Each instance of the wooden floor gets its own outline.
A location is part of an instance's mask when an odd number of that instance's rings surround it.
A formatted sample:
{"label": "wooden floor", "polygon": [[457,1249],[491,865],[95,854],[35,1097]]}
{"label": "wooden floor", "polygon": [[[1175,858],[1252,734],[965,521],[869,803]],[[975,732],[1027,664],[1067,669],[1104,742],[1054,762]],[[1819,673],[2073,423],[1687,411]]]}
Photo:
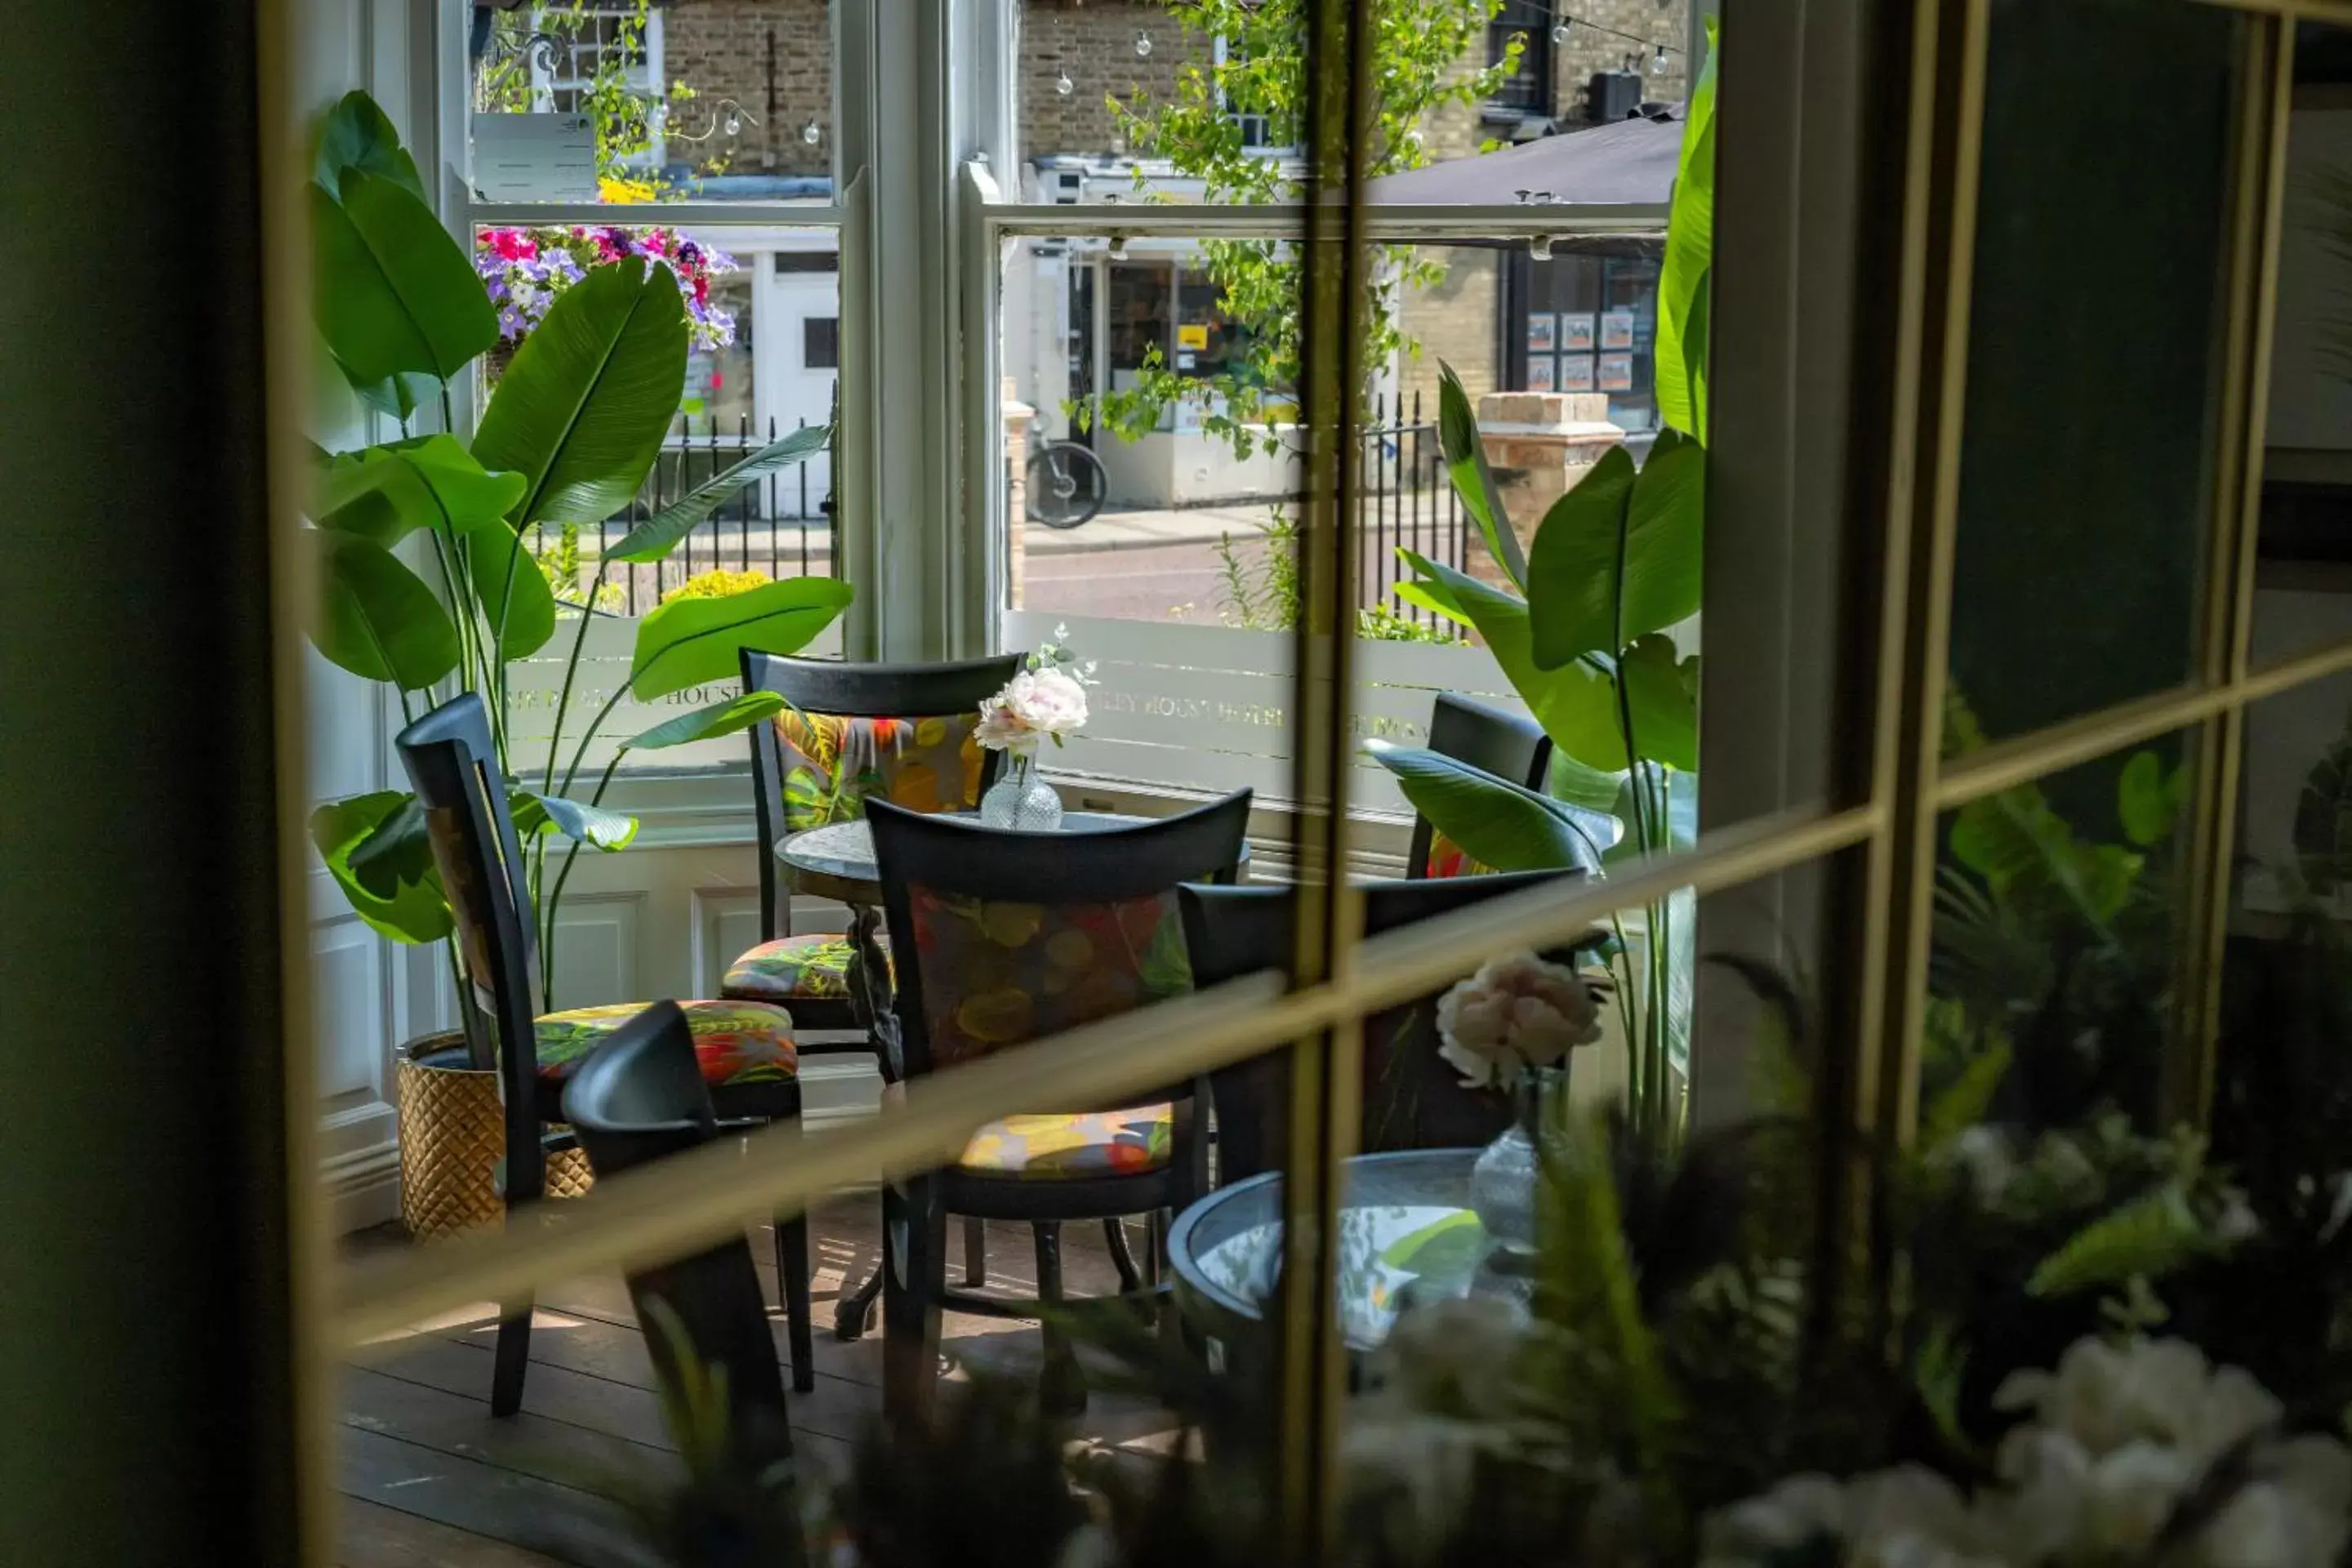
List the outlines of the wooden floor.
{"label": "wooden floor", "polygon": [[[617,1543],[612,1483],[674,1477],[677,1462],[660,1417],[650,1362],[619,1278],[586,1279],[550,1291],[539,1306],[521,1414],[499,1421],[488,1410],[495,1314],[487,1303],[393,1336],[342,1373],[337,1562],[344,1568],[544,1568],[551,1563],[602,1568],[645,1562]],[[796,1448],[807,1465],[837,1472],[856,1437],[879,1411],[882,1347],[879,1334],[847,1344],[832,1337],[833,1303],[844,1279],[863,1280],[878,1255],[878,1201],[866,1195],[817,1211],[813,1228],[817,1389],[790,1398]],[[1038,1333],[1032,1323],[949,1314],[942,1328],[944,1376],[975,1365],[1026,1372],[1038,1359]],[[1145,1447],[1166,1442],[1168,1418],[1151,1407],[1097,1394],[1082,1429],[1105,1447]],[[1072,1295],[1111,1293],[1117,1283],[1099,1226],[1065,1227],[1065,1275]],[[1034,1253],[1026,1226],[991,1226],[988,1288],[1012,1295],[1034,1294]],[[764,1230],[753,1238],[769,1301],[775,1301],[772,1245]],[[770,1309],[780,1357],[788,1356],[782,1313]],[[376,1233],[356,1242],[366,1249],[406,1244]]]}

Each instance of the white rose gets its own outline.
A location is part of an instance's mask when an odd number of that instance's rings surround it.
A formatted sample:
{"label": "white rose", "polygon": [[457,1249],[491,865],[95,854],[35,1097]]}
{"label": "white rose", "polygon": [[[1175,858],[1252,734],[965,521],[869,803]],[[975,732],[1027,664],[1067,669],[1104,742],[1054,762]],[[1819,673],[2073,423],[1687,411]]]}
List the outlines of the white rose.
{"label": "white rose", "polygon": [[1529,952],[1496,957],[1440,997],[1436,1016],[1441,1057],[1461,1072],[1465,1085],[1478,1088],[1513,1085],[1528,1067],[1556,1065],[1574,1047],[1601,1037],[1597,1007],[1589,986],[1572,969],[1543,961]]}
{"label": "white rose", "polygon": [[1706,1521],[1702,1533],[1703,1568],[1727,1568],[1767,1562],[1823,1539],[1841,1540],[1844,1533],[1846,1496],[1838,1483],[1823,1474],[1803,1474],[1784,1479],[1767,1492],[1716,1513]]}
{"label": "white rose", "polygon": [[1033,745],[1041,735],[1060,739],[1082,728],[1089,717],[1084,688],[1058,668],[1018,672],[1001,692],[982,701],[976,736],[983,746],[1001,750]]}

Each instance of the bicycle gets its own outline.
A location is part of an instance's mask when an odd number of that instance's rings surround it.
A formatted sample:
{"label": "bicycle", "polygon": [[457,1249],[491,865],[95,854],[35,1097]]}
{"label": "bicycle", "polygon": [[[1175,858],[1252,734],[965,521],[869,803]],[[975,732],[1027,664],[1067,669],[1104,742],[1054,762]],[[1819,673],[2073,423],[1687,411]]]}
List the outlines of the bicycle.
{"label": "bicycle", "polygon": [[1029,520],[1057,530],[1074,529],[1092,519],[1103,508],[1107,494],[1107,477],[1099,458],[1087,446],[1066,438],[1044,440],[1028,458],[1026,466],[1026,515]]}

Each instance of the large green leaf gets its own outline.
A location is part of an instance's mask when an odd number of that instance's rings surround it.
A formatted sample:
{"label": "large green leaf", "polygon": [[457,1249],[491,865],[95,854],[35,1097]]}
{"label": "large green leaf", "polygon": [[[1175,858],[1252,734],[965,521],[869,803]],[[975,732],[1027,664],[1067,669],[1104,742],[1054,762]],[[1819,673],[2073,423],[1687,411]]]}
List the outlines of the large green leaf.
{"label": "large green leaf", "polygon": [[1548,510],[1535,539],[1527,578],[1533,658],[1538,668],[1552,669],[1594,651],[1612,658],[1631,637],[1620,634],[1617,591],[1621,550],[1625,550],[1626,514],[1637,475],[1630,455],[1621,447],[1612,448]]}
{"label": "large green leaf", "polygon": [[431,528],[451,542],[503,519],[520,499],[525,482],[521,475],[487,472],[460,442],[446,434],[436,434],[331,457],[321,474],[314,514],[321,527],[357,536],[388,548],[418,528]]}
{"label": "large green leaf", "polygon": [[1636,639],[1681,621],[1697,611],[1700,595],[1705,450],[1668,433],[1638,472],[1623,447],[1613,448],[1550,508],[1537,536],[1529,563],[1528,592],[1536,663],[1547,670],[1593,651],[1612,656]]}
{"label": "large green leaf", "polygon": [[350,865],[351,853],[373,834],[380,824],[415,798],[404,791],[384,791],[323,805],[309,819],[311,837],[328,869],[358,916],[372,928],[392,939],[409,943],[424,943],[446,938],[454,929],[454,920],[428,854],[420,872],[411,879],[395,882],[388,895],[381,895],[363,885]]}
{"label": "large green leaf", "polygon": [[391,552],[362,539],[320,530],[302,530],[301,537],[310,542],[320,582],[318,617],[311,630],[312,641],[329,660],[365,679],[392,681],[406,690],[428,687],[456,668],[460,653],[456,624],[433,591]]}
{"label": "large green leaf", "polygon": [[790,704],[780,693],[754,691],[684,713],[647,729],[622,742],[625,750],[666,749],[736,733],[774,716]]}
{"label": "large green leaf", "polygon": [[447,380],[497,341],[497,318],[483,285],[461,250],[422,200],[395,181],[354,167],[341,174],[340,199],[314,184],[310,187],[316,262],[312,313],[331,354],[356,388],[369,388],[408,372]]}
{"label": "large green leaf", "polygon": [[478,531],[459,542],[478,602],[502,658],[509,660],[525,658],[547,644],[556,630],[557,610],[551,586],[519,535],[502,526]]}
{"label": "large green leaf", "polygon": [[2186,767],[2167,770],[2155,752],[2144,751],[2132,755],[2119,775],[2117,792],[2118,816],[2126,837],[2137,847],[2152,847],[2170,837],[2185,799],[2189,776]]}
{"label": "large green leaf", "polygon": [[1625,758],[1616,711],[1612,679],[1603,669],[1581,661],[1549,672],[1537,668],[1531,656],[1528,612],[1525,601],[1454,569],[1409,552],[1403,555],[1427,583],[1434,583],[1475,626],[1508,679],[1558,748],[1588,766],[1606,773],[1623,769]]}
{"label": "large green leaf", "polygon": [[509,793],[509,810],[518,837],[526,838],[549,831],[607,852],[618,852],[633,841],[640,826],[635,817],[558,795],[543,795],[519,790]]}
{"label": "large green leaf", "polygon": [[1708,432],[1706,387],[1709,342],[1717,71],[1714,22],[1708,22],[1708,57],[1685,106],[1685,127],[1669,211],[1667,237],[1658,293],[1658,321],[1654,347],[1654,390],[1662,423],[1705,442]]}
{"label": "large green leaf", "polygon": [[517,353],[483,414],[471,447],[485,468],[521,472],[529,485],[512,517],[517,523],[596,524],[623,509],[636,494],[659,451],[681,395],[688,348],[688,326],[675,279],[665,265],[645,268],[633,260],[592,268],[585,278],[559,297]]}
{"label": "large green leaf", "polygon": [[1620,824],[1607,814],[1576,807],[1426,748],[1407,748],[1375,740],[1365,742],[1365,751],[1395,775],[1405,796],[1430,823],[1475,859],[1500,870],[1595,868],[1616,839]]}
{"label": "large green leaf", "polygon": [[[1422,607],[1464,626],[1473,626],[1470,618],[1454,595],[1441,584],[1433,582],[1405,581],[1393,584],[1393,591],[1398,598],[1407,604]],[[1400,549],[1401,555],[1410,553]]]}
{"label": "large green leaf", "polygon": [[1483,439],[1465,391],[1450,366],[1441,363],[1439,427],[1442,448],[1454,490],[1480,530],[1489,552],[1514,585],[1525,586],[1528,574],[1527,560],[1505,510],[1484,451]]}
{"label": "large green leaf", "polygon": [[678,599],[657,608],[640,621],[632,664],[630,689],[639,700],[648,700],[704,683],[730,679],[740,673],[740,652],[746,647],[775,654],[797,653],[845,607],[853,595],[849,585],[833,579],[804,577],[767,584],[730,596]]}
{"label": "large green leaf", "polygon": [[318,186],[331,195],[340,194],[341,175],[348,170],[356,169],[394,183],[425,202],[426,194],[413,158],[402,145],[395,127],[376,102],[362,90],[348,92],[320,121],[315,151],[313,178]]}
{"label": "large green leaf", "polygon": [[401,883],[424,880],[433,873],[435,866],[425,809],[414,795],[406,795],[375,823],[365,836],[349,849],[347,859],[354,879],[369,894],[388,899]]}
{"label": "large green leaf", "polygon": [[1633,746],[1639,756],[1686,773],[1697,767],[1696,657],[1677,660],[1675,644],[1664,633],[1652,633],[1633,644],[1619,665],[1630,711]]}
{"label": "large green leaf", "polygon": [[2118,844],[2084,844],[2034,786],[2022,785],[1968,803],[1955,816],[1948,842],[1955,859],[1979,875],[1999,898],[2038,913],[2068,912],[2102,933],[2126,902],[2145,864],[2141,856]]}
{"label": "large green leaf", "polygon": [[820,426],[799,429],[723,470],[638,526],[605,554],[610,561],[645,563],[658,561],[742,488],[824,451],[831,437],[831,426]]}

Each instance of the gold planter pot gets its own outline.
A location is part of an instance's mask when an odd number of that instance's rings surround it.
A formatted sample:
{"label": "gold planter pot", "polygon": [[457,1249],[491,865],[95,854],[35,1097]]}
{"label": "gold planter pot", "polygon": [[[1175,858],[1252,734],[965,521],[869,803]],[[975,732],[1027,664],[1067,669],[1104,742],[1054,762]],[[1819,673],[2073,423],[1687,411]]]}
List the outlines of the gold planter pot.
{"label": "gold planter pot", "polygon": [[[496,1073],[467,1067],[425,1066],[417,1059],[464,1044],[461,1033],[422,1036],[401,1047],[396,1065],[402,1221],[410,1237],[426,1239],[496,1225],[504,1214],[497,1176],[505,1151],[503,1115]],[[574,1148],[546,1156],[546,1194],[549,1198],[574,1197],[587,1191],[593,1180],[584,1153]]]}

